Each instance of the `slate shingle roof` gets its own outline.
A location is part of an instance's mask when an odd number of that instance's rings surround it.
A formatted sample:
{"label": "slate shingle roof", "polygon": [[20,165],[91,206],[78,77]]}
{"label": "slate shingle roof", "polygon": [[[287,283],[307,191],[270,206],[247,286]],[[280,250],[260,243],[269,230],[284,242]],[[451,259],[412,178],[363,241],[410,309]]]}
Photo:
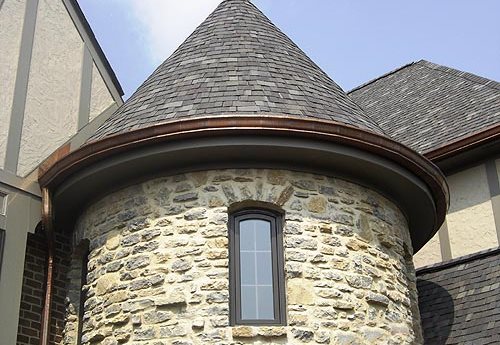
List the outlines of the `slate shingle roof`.
{"label": "slate shingle roof", "polygon": [[349,96],[363,108],[367,114],[371,117],[381,126],[384,131],[394,139],[410,147],[421,153],[427,152],[466,136],[482,131],[492,126],[500,124],[500,83],[468,73],[422,60],[402,67],[350,91]]}
{"label": "slate shingle roof", "polygon": [[477,345],[490,344],[500,344],[500,247],[454,260],[448,263],[437,265],[417,271],[417,285],[419,296],[419,306],[426,345],[463,344]]}
{"label": "slate shingle roof", "polygon": [[284,34],[276,27],[248,0],[225,0],[194,32],[144,83],[120,109],[98,129],[91,141],[115,134],[146,127],[175,119],[190,117],[242,114],[284,115],[317,118],[332,120],[382,134],[380,127],[371,119],[316,65]]}

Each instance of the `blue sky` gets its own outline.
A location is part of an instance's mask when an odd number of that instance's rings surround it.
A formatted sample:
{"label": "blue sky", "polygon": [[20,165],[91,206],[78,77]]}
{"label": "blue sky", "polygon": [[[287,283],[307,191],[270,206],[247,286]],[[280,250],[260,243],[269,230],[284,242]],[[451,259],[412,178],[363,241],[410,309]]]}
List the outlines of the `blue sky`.
{"label": "blue sky", "polygon": [[[500,81],[500,0],[422,0],[416,1],[388,0],[253,0],[255,4],[345,90],[347,90],[409,62],[424,59]],[[126,99],[147,77],[203,20],[222,1],[211,0],[79,0],[80,5],[123,87]]]}

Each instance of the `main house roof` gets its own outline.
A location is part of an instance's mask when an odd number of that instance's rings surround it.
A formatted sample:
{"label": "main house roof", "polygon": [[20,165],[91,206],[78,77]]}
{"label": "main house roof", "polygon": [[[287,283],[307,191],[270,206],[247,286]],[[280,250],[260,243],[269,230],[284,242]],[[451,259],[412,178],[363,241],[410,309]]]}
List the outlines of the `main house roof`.
{"label": "main house roof", "polygon": [[421,60],[404,66],[396,70],[358,87],[349,92],[349,96],[362,107],[371,118],[380,125],[385,132],[394,139],[421,153],[426,153],[467,136],[475,134],[494,126],[498,126],[500,121],[500,83],[465,72]]}
{"label": "main house roof", "polygon": [[330,120],[382,134],[381,130],[374,120],[365,115],[358,105],[353,102],[336,83],[313,62],[259,10],[249,0],[225,0],[164,63],[160,65],[119,110],[99,128],[91,140],[100,139],[107,136],[160,124],[170,120],[198,117],[238,114],[281,115]]}

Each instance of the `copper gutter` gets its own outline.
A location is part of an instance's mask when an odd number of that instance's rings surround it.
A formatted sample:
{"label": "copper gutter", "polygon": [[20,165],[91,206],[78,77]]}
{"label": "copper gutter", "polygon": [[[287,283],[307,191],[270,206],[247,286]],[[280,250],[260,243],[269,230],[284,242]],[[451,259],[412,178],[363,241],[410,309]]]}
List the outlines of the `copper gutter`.
{"label": "copper gutter", "polygon": [[494,141],[500,139],[500,125],[496,125],[494,126],[482,131],[463,138],[428,152],[424,153],[424,156],[433,161],[439,161],[472,149]]}
{"label": "copper gutter", "polygon": [[53,217],[51,194],[48,188],[43,187],[42,190],[42,224],[47,236],[48,254],[47,263],[46,289],[44,303],[41,316],[42,315],[40,335],[40,345],[49,345],[50,335],[50,324],[51,308],[53,284],[54,254],[54,240]]}
{"label": "copper gutter", "polygon": [[268,135],[281,135],[311,138],[349,145],[373,153],[395,162],[412,172],[423,180],[428,186],[436,200],[438,220],[445,216],[448,205],[447,185],[444,177],[436,166],[423,156],[403,145],[393,140],[381,135],[355,127],[330,121],[306,118],[279,116],[217,116],[217,117],[176,120],[158,125],[110,136],[103,139],[88,143],[75,151],[65,155],[57,152],[42,163],[39,169],[39,184],[44,187],[55,188],[69,176],[94,163],[116,154],[129,151],[144,146],[177,141],[192,138],[219,136],[231,134],[248,134],[257,136]]}

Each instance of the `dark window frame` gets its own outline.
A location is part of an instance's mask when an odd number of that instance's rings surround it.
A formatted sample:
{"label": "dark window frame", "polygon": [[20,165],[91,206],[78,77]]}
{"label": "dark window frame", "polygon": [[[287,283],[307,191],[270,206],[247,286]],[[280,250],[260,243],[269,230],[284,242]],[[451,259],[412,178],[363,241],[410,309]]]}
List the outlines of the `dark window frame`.
{"label": "dark window frame", "polygon": [[[230,214],[229,221],[229,261],[230,323],[232,326],[237,325],[263,326],[276,325],[286,325],[286,308],[283,236],[283,223],[281,214],[265,209],[253,208],[238,211]],[[243,320],[241,317],[241,292],[240,259],[239,230],[239,223],[244,220],[259,219],[271,222],[271,241],[273,285],[274,307],[275,319],[249,320]]]}

